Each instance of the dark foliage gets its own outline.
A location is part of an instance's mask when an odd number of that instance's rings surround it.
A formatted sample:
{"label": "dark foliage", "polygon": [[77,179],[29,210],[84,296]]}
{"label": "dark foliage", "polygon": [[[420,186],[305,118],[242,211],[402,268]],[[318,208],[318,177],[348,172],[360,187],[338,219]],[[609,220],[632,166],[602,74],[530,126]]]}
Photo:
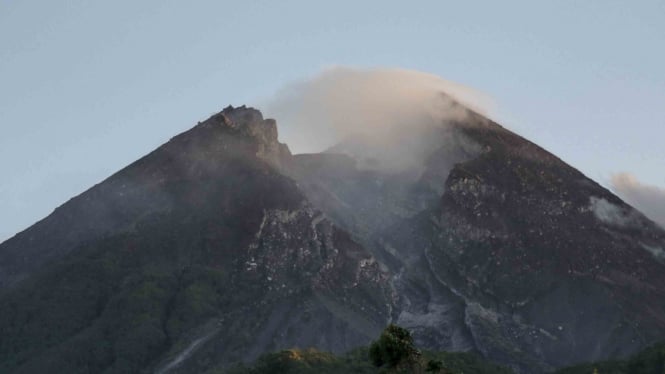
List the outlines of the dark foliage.
{"label": "dark foliage", "polygon": [[[347,373],[368,374],[423,374],[427,373],[448,374],[511,374],[511,370],[492,364],[473,354],[467,353],[433,352],[419,352],[413,344],[410,331],[395,325],[390,325],[383,332],[379,338],[369,348],[365,347],[359,348],[340,357],[313,349],[303,350],[293,349],[261,356],[256,362],[249,366],[239,365],[227,370],[217,368],[210,370],[208,374],[329,374]],[[377,360],[381,360],[382,365],[377,365]]]}
{"label": "dark foliage", "polygon": [[396,325],[391,324],[384,330],[379,339],[371,344],[369,350],[370,359],[375,366],[380,367],[385,365],[392,368],[397,367],[400,363],[409,364],[415,363],[420,355],[420,353],[414,346],[412,337],[409,331]]}
{"label": "dark foliage", "polygon": [[556,374],[651,374],[661,374],[665,373],[665,343],[660,343],[649,348],[637,354],[626,360],[607,361],[588,364],[584,364],[568,368],[557,371]]}

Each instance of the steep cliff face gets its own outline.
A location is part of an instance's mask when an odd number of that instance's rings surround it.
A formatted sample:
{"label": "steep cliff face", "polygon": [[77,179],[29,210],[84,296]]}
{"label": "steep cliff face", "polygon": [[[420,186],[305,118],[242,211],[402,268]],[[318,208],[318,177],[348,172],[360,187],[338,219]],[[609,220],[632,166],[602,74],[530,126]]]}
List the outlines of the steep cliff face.
{"label": "steep cliff face", "polygon": [[339,353],[367,342],[381,330],[389,319],[392,297],[386,278],[375,259],[346,233],[333,225],[307,201],[294,182],[276,170],[291,157],[286,146],[277,142],[275,121],[265,120],[254,108],[228,108],[183,134],[56,210],[51,216],[1,246],[5,286],[0,305],[0,372],[136,372],[150,368],[166,372],[200,370],[199,362],[224,363],[252,359],[265,351],[296,346],[320,346]]}
{"label": "steep cliff face", "polygon": [[413,330],[418,343],[434,349],[477,350],[486,356],[526,372],[537,372],[578,362],[626,355],[665,336],[665,274],[660,249],[665,247],[665,232],[605,189],[539,147],[470,111],[466,121],[443,124],[438,136],[441,146],[424,157],[417,175],[364,168],[351,147],[337,147],[348,155],[325,154],[296,156],[296,176],[311,201],[352,233],[394,272],[393,284],[401,299],[394,315],[396,322]]}

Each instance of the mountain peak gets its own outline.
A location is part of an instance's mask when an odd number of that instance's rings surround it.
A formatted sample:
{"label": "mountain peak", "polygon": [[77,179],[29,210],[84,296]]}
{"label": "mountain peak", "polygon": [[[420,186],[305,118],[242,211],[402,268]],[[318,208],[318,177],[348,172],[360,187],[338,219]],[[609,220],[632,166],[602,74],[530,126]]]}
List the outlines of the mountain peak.
{"label": "mountain peak", "polygon": [[[253,124],[261,124],[265,121],[261,112],[254,108],[243,105],[239,107],[234,107],[230,104],[215,116],[219,116],[225,125],[234,128],[240,128],[252,125]],[[273,119],[269,121],[272,122],[272,127],[276,128],[276,126]],[[271,127],[268,122],[266,127]],[[275,132],[275,140],[276,138],[276,130]]]}
{"label": "mountain peak", "polygon": [[270,118],[264,119],[263,114],[257,109],[243,105],[238,107],[234,107],[230,104],[220,112],[212,116],[201,124],[206,127],[211,126],[222,126],[236,131],[242,135],[252,138],[257,142],[258,147],[257,156],[277,166],[281,165],[285,158],[291,156],[288,146],[278,141],[278,133],[276,121]]}
{"label": "mountain peak", "polygon": [[[415,343],[432,350],[473,351],[524,373],[541,373],[584,361],[625,356],[665,337],[665,233],[615,196],[554,155],[475,112],[435,120],[424,114],[422,124],[408,122],[388,137],[379,137],[380,126],[345,140],[325,153],[294,155],[278,140],[277,123],[252,107],[227,107],[71,200],[32,227],[0,245],[0,372],[151,371],[204,372],[212,366],[252,360],[267,351],[299,346],[342,352],[367,343],[389,322],[411,329]],[[86,347],[99,347],[103,347],[90,354]]]}

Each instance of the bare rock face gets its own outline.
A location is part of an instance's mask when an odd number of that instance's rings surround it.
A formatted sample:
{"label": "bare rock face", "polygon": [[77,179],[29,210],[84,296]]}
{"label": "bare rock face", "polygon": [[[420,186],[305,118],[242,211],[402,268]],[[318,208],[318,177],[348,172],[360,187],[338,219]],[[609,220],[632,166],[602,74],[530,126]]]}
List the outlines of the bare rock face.
{"label": "bare rock face", "polygon": [[366,138],[349,139],[324,153],[292,156],[287,146],[279,142],[276,123],[255,109],[244,107],[224,109],[55,210],[52,214],[0,246],[0,372],[126,372],[191,373],[252,359],[263,353],[291,347],[314,347],[339,353],[369,342],[391,321],[411,330],[418,346],[438,350],[473,351],[522,373],[538,373],[579,362],[624,356],[665,337],[665,232],[617,197],[543,149],[470,110],[464,119],[422,128],[405,140],[410,150],[408,162],[401,162],[389,146],[365,147]]}
{"label": "bare rock face", "polygon": [[[579,362],[624,356],[665,337],[665,268],[659,248],[665,248],[665,232],[614,195],[546,151],[471,111],[467,121],[446,124],[440,140],[441,147],[422,159],[422,169],[417,176],[369,170],[356,166],[353,155],[296,155],[296,176],[309,198],[340,225],[351,232],[391,269],[400,301],[394,313],[395,322],[414,331],[416,342],[431,349],[473,350],[524,373],[541,372]],[[452,136],[461,141],[450,142]]]}
{"label": "bare rock face", "polygon": [[173,210],[173,194],[164,188],[166,181],[178,172],[180,178],[193,178],[214,170],[215,157],[245,157],[249,160],[260,159],[276,167],[291,156],[287,146],[278,142],[276,123],[271,119],[264,120],[262,114],[256,109],[243,107],[235,108],[229,106],[187,132],[181,134],[149,155],[136,162],[58,208],[49,216],[12,238],[0,244],[0,289],[9,286],[28,276],[45,263],[66,254],[79,244],[111,233],[131,230],[143,216]]}
{"label": "bare rock face", "polygon": [[[184,133],[56,210],[52,215],[0,246],[5,288],[0,306],[0,372],[138,372],[142,370],[199,372],[214,364],[251,360],[263,352],[300,346],[316,346],[336,353],[369,343],[389,321],[393,298],[385,273],[371,254],[309,203],[294,181],[277,171],[291,157],[287,147],[278,142],[275,121],[263,119],[257,109],[229,107]],[[95,352],[88,352],[85,347],[97,347]]]}
{"label": "bare rock face", "polygon": [[253,108],[248,108],[244,106],[237,108],[230,106],[208,120],[209,122],[220,121],[223,125],[237,130],[241,133],[255,139],[258,146],[257,156],[279,167],[283,161],[288,161],[291,155],[287,145],[278,142],[278,133],[275,119],[263,119],[261,112]]}

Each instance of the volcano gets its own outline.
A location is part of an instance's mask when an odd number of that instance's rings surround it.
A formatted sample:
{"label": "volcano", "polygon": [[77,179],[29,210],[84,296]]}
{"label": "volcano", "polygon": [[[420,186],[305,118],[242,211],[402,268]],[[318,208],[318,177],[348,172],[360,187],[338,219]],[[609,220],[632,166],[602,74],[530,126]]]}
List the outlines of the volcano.
{"label": "volcano", "polygon": [[[418,345],[432,350],[471,351],[523,373],[538,373],[581,362],[623,357],[665,338],[665,231],[603,187],[543,149],[476,112],[460,106],[465,116],[400,131],[395,141],[375,142],[372,133],[348,138],[322,153],[294,155],[278,140],[277,125],[254,108],[242,107],[224,109],[56,209],[52,214],[0,245],[0,371],[23,373],[64,372],[123,372],[192,373],[253,359],[263,353],[296,346],[341,352],[366,344],[392,322],[411,330]],[[417,150],[404,157],[395,149]]]}

